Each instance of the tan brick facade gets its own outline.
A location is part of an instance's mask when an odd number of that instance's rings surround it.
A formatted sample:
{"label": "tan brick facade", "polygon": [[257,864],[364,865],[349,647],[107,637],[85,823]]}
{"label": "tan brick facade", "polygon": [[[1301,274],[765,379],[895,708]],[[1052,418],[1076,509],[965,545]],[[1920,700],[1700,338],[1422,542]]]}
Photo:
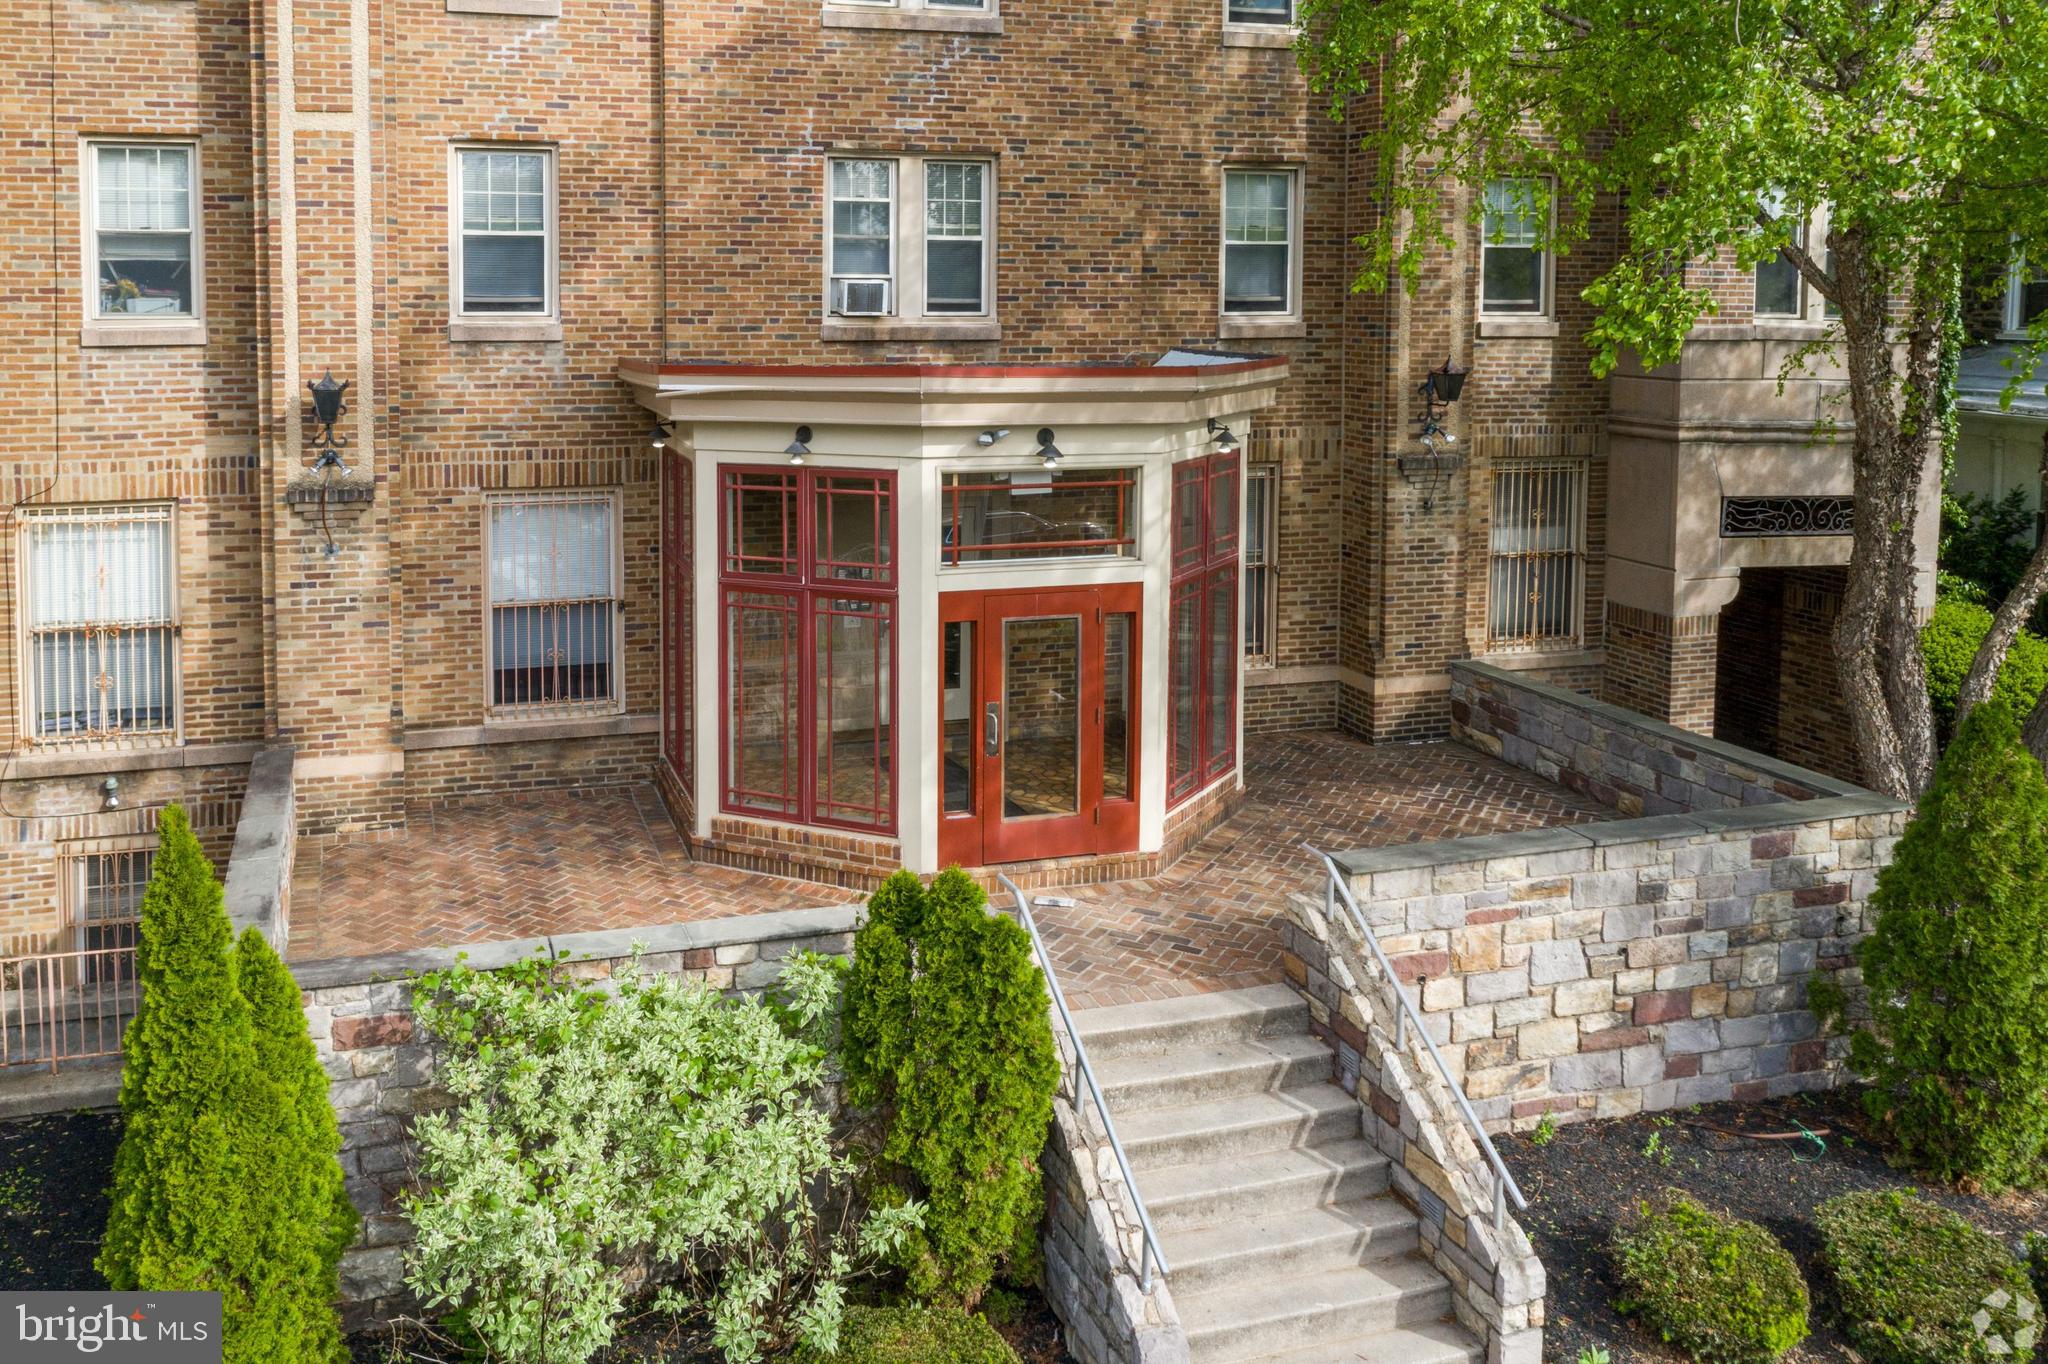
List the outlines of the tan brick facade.
{"label": "tan brick facade", "polygon": [[[1377,741],[1440,736],[1449,728],[1447,661],[1485,653],[1491,471],[1500,461],[1564,454],[1586,465],[1582,637],[1517,664],[1682,722],[1712,728],[1714,639],[1607,609],[1610,386],[1587,372],[1581,293],[1612,246],[1614,223],[1556,266],[1554,321],[1509,328],[1479,315],[1476,233],[1431,261],[1418,293],[1353,293],[1357,234],[1373,224],[1372,166],[1310,96],[1288,51],[1224,45],[1219,0],[1134,11],[1098,0],[1008,0],[992,33],[826,24],[813,0],[733,7],[696,0],[563,0],[559,17],[469,12],[440,0],[53,0],[0,15],[0,109],[19,134],[0,149],[0,202],[13,246],[0,261],[0,499],[10,508],[129,500],[174,502],[181,622],[179,758],[123,748],[56,757],[24,741],[14,515],[0,573],[11,622],[0,680],[6,814],[94,822],[105,773],[135,774],[153,799],[221,800],[256,743],[295,744],[300,824],[313,835],[396,826],[409,808],[531,788],[645,781],[660,744],[659,460],[618,364],[656,360],[769,364],[1141,362],[1173,346],[1285,353],[1292,378],[1250,428],[1245,461],[1279,466],[1273,660],[1244,681],[1247,730],[1340,724]],[[530,731],[487,722],[485,495],[531,489],[603,489],[619,494],[620,670],[613,707]],[[844,151],[985,157],[992,169],[994,335],[827,326],[823,306],[826,158]],[[91,138],[197,140],[204,286],[203,344],[87,345],[82,163]],[[469,143],[542,147],[554,157],[558,319],[520,327],[451,325],[451,148]],[[1299,322],[1218,319],[1221,176],[1230,165],[1292,167],[1300,178]],[[1414,443],[1421,376],[1449,355],[1474,371],[1452,420],[1466,463],[1430,500],[1394,464]],[[26,933],[50,916],[48,829],[12,819],[0,871],[0,933]],[[351,476],[321,503],[304,385],[328,370],[351,385],[338,434]],[[889,840],[841,839],[848,879],[862,880]],[[734,859],[785,857],[783,835],[735,831]],[[1740,276],[1726,287],[1722,322],[1744,321]]]}

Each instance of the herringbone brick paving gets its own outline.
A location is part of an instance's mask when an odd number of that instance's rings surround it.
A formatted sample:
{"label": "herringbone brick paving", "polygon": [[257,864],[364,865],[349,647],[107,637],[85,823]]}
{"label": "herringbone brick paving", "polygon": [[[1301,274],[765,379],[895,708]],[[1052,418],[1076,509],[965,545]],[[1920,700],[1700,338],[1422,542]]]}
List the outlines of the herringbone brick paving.
{"label": "herringbone brick paving", "polygon": [[[1300,847],[1305,840],[1333,850],[1544,827],[1602,817],[1604,809],[1504,763],[1449,743],[1375,747],[1332,731],[1257,736],[1247,742],[1247,798],[1234,815],[1159,876],[1061,890],[1075,905],[1035,909],[1071,1003],[1080,1008],[1251,986],[1280,978],[1278,908],[1287,890],[1319,890],[1320,869]],[[692,862],[651,785],[549,793],[412,813],[409,829],[394,838],[301,844],[293,888],[291,956],[297,960],[695,920],[846,902],[843,889]]]}

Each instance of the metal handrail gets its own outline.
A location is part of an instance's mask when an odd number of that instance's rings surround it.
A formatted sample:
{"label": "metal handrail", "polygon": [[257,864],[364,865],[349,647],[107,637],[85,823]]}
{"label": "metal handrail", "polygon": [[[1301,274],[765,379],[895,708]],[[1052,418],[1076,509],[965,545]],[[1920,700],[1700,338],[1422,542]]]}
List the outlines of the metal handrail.
{"label": "metal handrail", "polygon": [[1016,900],[1018,916],[1031,939],[1055,1007],[1073,1045],[1076,1070],[1094,1101],[1143,1232],[1140,1266],[1140,1291],[1150,1293],[1154,1264],[1162,1276],[1171,1272],[1116,1130],[1116,1126],[1100,1090],[1080,1034],[1076,1028],[1053,967],[1050,955],[1021,890],[1005,875],[998,873],[997,878]]}
{"label": "metal handrail", "polygon": [[1376,958],[1399,1005],[1395,1017],[1394,1039],[1397,1049],[1406,1050],[1406,1025],[1411,1018],[1416,1030],[1494,1172],[1494,1222],[1496,1231],[1505,1230],[1507,1200],[1511,1197],[1517,1210],[1526,1210],[1529,1204],[1470,1105],[1461,1082],[1455,1079],[1422,1018],[1352,894],[1348,884],[1331,856],[1304,842],[1303,846],[1323,862],[1327,870],[1326,909],[1332,919],[1340,898],[1349,913],[1352,924]]}

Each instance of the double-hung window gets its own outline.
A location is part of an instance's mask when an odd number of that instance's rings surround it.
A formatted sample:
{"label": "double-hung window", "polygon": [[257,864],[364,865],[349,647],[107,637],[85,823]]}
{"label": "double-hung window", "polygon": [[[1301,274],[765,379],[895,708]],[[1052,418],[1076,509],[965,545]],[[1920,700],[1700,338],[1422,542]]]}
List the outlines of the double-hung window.
{"label": "double-hung window", "polygon": [[1278,543],[1277,495],[1278,465],[1258,463],[1247,468],[1244,505],[1244,600],[1243,649],[1247,662],[1268,665],[1274,661],[1274,630],[1277,611],[1276,555]]}
{"label": "double-hung window", "polygon": [[2016,262],[2010,273],[2005,304],[2004,330],[2010,333],[2025,333],[2048,309],[2048,273],[2029,267],[2023,262]]}
{"label": "double-hung window", "polygon": [[59,846],[73,950],[90,954],[79,963],[83,983],[125,983],[133,981],[133,954],[139,935],[141,903],[151,877],[156,847],[154,834]]}
{"label": "double-hung window", "polygon": [[58,742],[175,735],[178,726],[179,654],[174,519],[170,504],[23,509],[20,514],[26,627],[27,732],[32,741]]}
{"label": "double-hung window", "polygon": [[992,162],[974,159],[833,157],[828,168],[828,315],[838,318],[985,318],[992,315]]}
{"label": "double-hung window", "polygon": [[1550,270],[1543,229],[1547,206],[1547,181],[1526,177],[1494,179],[1486,187],[1482,218],[1480,312],[1491,315],[1541,317],[1550,311]]}
{"label": "double-hung window", "polygon": [[[1806,311],[1805,284],[1798,266],[1779,250],[1760,263],[1755,270],[1754,312],[1758,318],[1804,318]],[[1783,191],[1774,191],[1763,198],[1762,211],[1773,219],[1780,219],[1795,211]],[[1802,220],[1793,226],[1791,244],[1802,249],[1808,241],[1807,224]]]}
{"label": "double-hung window", "polygon": [[1169,641],[1169,806],[1184,799],[1234,768],[1236,753],[1237,687],[1241,654],[1238,635],[1239,477],[1238,455],[1214,454],[1178,464],[1173,469]]}
{"label": "double-hung window", "polygon": [[548,320],[557,314],[554,154],[552,149],[511,145],[461,146],[454,148],[455,216],[453,286],[456,317],[472,319]]}
{"label": "double-hung window", "polygon": [[1226,315],[1288,317],[1298,312],[1298,175],[1293,169],[1230,169],[1224,172],[1222,240],[1222,310]]}
{"label": "double-hung window", "polygon": [[1226,22],[1230,24],[1284,26],[1294,22],[1294,0],[1226,0]]}
{"label": "double-hung window", "polygon": [[1585,462],[1574,460],[1526,460],[1500,463],[1493,471],[1489,572],[1489,644],[1503,650],[1574,646],[1581,641],[1583,607]]}
{"label": "double-hung window", "polygon": [[96,319],[190,320],[199,317],[198,182],[195,145],[188,142],[94,142],[87,144],[90,315]]}
{"label": "double-hung window", "polygon": [[617,709],[621,701],[619,617],[621,609],[617,495],[604,491],[492,494],[486,500],[488,704],[493,717],[524,718]]}
{"label": "double-hung window", "polygon": [[893,473],[727,467],[720,471],[720,558],[724,720],[720,758],[725,811],[887,833],[895,831],[897,750],[894,721],[897,583]]}

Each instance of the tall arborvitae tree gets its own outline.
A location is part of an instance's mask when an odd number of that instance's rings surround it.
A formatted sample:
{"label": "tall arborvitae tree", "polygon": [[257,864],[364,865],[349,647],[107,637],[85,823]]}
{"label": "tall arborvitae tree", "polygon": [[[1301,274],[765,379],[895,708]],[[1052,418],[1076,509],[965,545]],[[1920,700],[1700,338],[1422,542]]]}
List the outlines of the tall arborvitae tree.
{"label": "tall arborvitae tree", "polygon": [[[1871,899],[1876,929],[1858,951],[1873,1018],[1852,1040],[1852,1065],[1874,1083],[1866,1098],[1871,1112],[1895,1134],[1904,1156],[1944,1179],[1970,1179],[1989,1187],[2040,1183],[2048,1153],[2048,779],[2021,741],[2019,720],[2008,704],[1984,702],[1964,720]],[[1837,1006],[1824,991],[1816,1002]]]}
{"label": "tall arborvitae tree", "polygon": [[238,987],[222,889],[180,806],[170,805],[161,815],[153,875],[142,901],[137,957],[138,1009],[127,1029],[120,1102],[125,1124],[115,1163],[111,1211],[97,1264],[115,1290],[219,1290],[223,1295],[224,1327],[231,1360],[239,1324],[250,1312],[261,1210],[249,1193],[269,1176],[246,1147],[249,1082],[256,1061],[249,1009]]}
{"label": "tall arborvitae tree", "polygon": [[258,1100],[251,1114],[251,1149],[266,1156],[266,1191],[275,1207],[262,1232],[262,1261],[267,1284],[258,1301],[280,1348],[275,1358],[317,1362],[346,1360],[336,1309],[339,1255],[354,1236],[358,1218],[346,1194],[338,1154],[341,1139],[329,1096],[329,1081],[310,1036],[299,990],[283,961],[260,932],[251,927],[242,933],[236,948],[238,982],[252,1014]]}
{"label": "tall arborvitae tree", "polygon": [[878,1110],[883,1120],[882,1163],[901,1194],[925,1201],[923,1224],[908,1240],[903,1259],[913,1293],[973,1306],[999,1269],[1014,1280],[1030,1280],[1037,1272],[1037,1235],[1043,1204],[1039,1165],[1060,1071],[1049,1019],[1049,997],[1027,933],[1010,919],[990,914],[981,888],[955,867],[924,888],[910,873],[898,873],[870,900],[869,920],[857,935],[844,1011],[844,1060],[851,1103]]}

